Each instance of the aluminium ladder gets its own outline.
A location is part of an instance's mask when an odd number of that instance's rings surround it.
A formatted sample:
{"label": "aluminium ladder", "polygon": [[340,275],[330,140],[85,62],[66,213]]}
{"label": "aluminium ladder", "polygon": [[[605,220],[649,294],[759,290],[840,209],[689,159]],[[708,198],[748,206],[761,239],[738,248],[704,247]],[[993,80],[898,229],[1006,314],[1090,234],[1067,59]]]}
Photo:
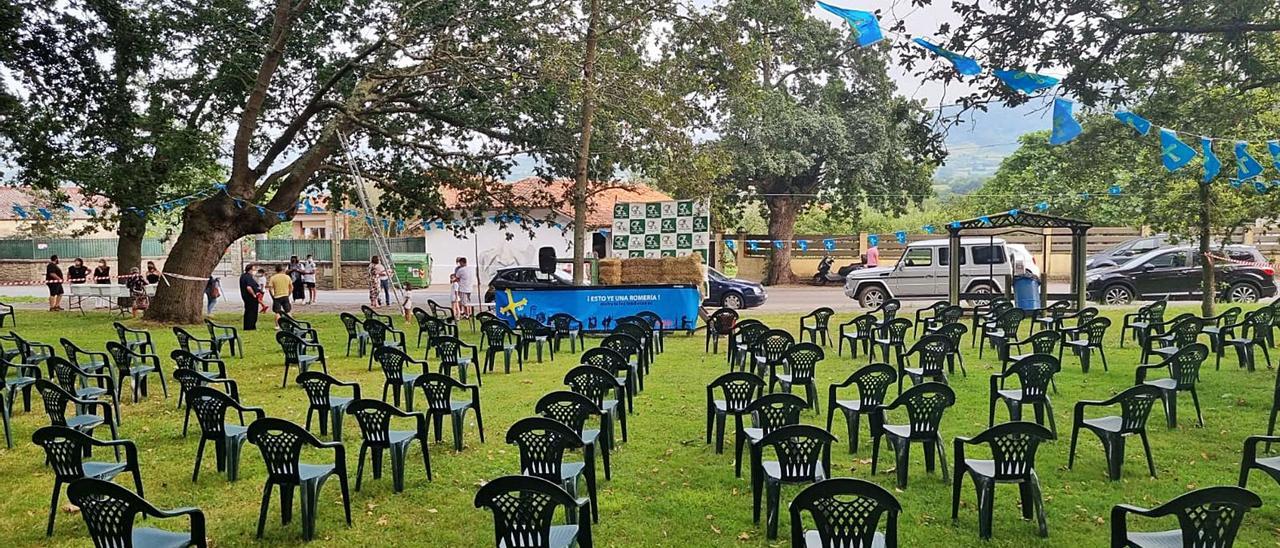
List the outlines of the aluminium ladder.
{"label": "aluminium ladder", "polygon": [[365,220],[370,229],[371,237],[389,275],[396,303],[386,303],[390,306],[398,305],[404,301],[404,295],[403,288],[398,278],[388,242],[380,226],[368,213],[372,211],[366,189],[365,181],[360,172],[359,167],[352,154],[346,137],[340,130],[337,135],[345,157],[349,165],[354,182],[355,192],[359,200],[361,208],[365,213]]}

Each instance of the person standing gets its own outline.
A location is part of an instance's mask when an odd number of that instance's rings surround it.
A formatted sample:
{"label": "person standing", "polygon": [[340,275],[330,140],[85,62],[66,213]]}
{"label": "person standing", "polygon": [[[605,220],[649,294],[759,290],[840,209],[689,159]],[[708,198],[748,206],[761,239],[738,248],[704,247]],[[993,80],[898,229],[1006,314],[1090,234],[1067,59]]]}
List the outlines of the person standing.
{"label": "person standing", "polygon": [[261,291],[261,286],[253,275],[254,265],[246,265],[238,283],[240,295],[244,306],[243,331],[255,331],[258,317]]}
{"label": "person standing", "polygon": [[317,280],[317,266],[312,254],[308,254],[302,263],[301,267],[302,279],[303,285],[308,297],[307,304],[314,304],[317,299],[317,290],[316,286]]}
{"label": "person standing", "polygon": [[286,273],[284,265],[278,265],[274,268],[276,273],[270,277],[267,283],[273,301],[272,308],[275,315],[276,329],[279,329],[278,323],[280,316],[291,312],[291,303],[290,296],[293,291],[293,282],[291,277]]}
{"label": "person standing", "polygon": [[[386,267],[382,265],[379,255],[371,256],[368,272],[370,284],[370,306],[375,308],[381,306],[384,301],[390,306],[390,289],[389,278]],[[382,299],[385,293],[385,301]]]}
{"label": "person standing", "polygon": [[867,268],[874,268],[879,266],[879,256],[878,241],[869,246],[865,254],[864,267]]}
{"label": "person standing", "polygon": [[477,280],[476,270],[474,266],[469,266],[465,257],[458,257],[457,260],[458,267],[455,271],[458,277],[459,291],[459,296],[463,313],[462,317],[470,317],[471,313],[472,291],[476,288]]}
{"label": "person standing", "polygon": [[64,292],[63,284],[64,278],[63,272],[59,265],[59,259],[57,255],[52,255],[46,267],[46,282],[49,292],[49,311],[58,311],[62,310],[61,303],[62,296]]}
{"label": "person standing", "polygon": [[111,280],[110,268],[107,263],[106,259],[100,259],[99,264],[93,271],[94,282],[98,284],[109,284]]}
{"label": "person standing", "polygon": [[291,294],[293,301],[300,303],[305,299],[305,291],[303,281],[303,270],[302,265],[297,256],[291,256],[287,271],[293,285]]}
{"label": "person standing", "polygon": [[207,302],[206,315],[211,315],[215,307],[217,301],[221,294],[220,280],[215,276],[211,275],[207,281],[204,292]]}
{"label": "person standing", "polygon": [[83,284],[87,282],[89,271],[88,267],[84,265],[84,261],[80,258],[76,258],[72,263],[74,264],[67,269],[67,276],[71,284]]}

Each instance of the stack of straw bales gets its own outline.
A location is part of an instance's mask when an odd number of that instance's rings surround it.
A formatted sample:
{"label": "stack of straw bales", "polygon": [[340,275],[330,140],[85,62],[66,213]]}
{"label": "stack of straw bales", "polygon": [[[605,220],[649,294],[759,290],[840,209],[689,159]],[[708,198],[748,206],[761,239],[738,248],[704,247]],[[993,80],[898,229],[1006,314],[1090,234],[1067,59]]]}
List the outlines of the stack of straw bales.
{"label": "stack of straw bales", "polygon": [[701,284],[703,279],[700,256],[695,254],[682,257],[611,259],[604,259],[599,262],[600,284],[608,285]]}

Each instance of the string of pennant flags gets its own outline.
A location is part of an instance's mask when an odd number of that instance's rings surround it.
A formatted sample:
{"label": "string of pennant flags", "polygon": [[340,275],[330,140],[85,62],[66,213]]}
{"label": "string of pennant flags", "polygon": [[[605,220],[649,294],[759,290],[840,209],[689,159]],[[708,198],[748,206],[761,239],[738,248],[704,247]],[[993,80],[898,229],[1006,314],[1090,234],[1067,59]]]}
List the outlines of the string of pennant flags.
{"label": "string of pennant flags", "polygon": [[[1047,213],[1051,207],[1050,199],[1056,200],[1061,198],[1088,201],[1103,198],[1118,198],[1124,195],[1124,189],[1118,184],[1111,184],[1104,192],[1098,193],[1082,192],[1067,196],[1045,197],[1032,205],[1029,210],[1036,213]],[[775,239],[749,239],[744,241],[747,251],[752,253],[773,250],[784,250],[789,246],[802,252],[808,252],[814,242],[806,239],[779,240]],[[906,230],[899,230],[889,233],[875,233],[866,235],[867,247],[877,247],[881,241],[895,241],[899,244],[907,244],[911,233]],[[841,242],[858,242],[858,236],[824,238],[818,242],[824,252],[832,252],[837,250]],[[962,221],[956,220],[940,225],[927,224],[919,227],[919,233],[931,235],[950,228],[959,228]],[[726,239],[723,244],[731,252],[736,252],[739,246],[735,240]],[[992,226],[991,217],[995,213],[976,217],[980,224]],[[1025,210],[1019,208],[1013,208],[999,213],[1016,217]]]}
{"label": "string of pennant flags", "polygon": [[[1257,144],[1241,139],[1218,138],[1156,126],[1148,120],[1131,111],[1121,110],[1113,113],[1114,117],[1144,137],[1157,128],[1163,166],[1171,172],[1180,170],[1198,156],[1203,156],[1203,171],[1202,184],[1208,184],[1219,176],[1224,166],[1214,150],[1214,142],[1230,142],[1235,160],[1235,176],[1227,179],[1234,188],[1250,188],[1262,195],[1280,186],[1280,178],[1267,181],[1264,175],[1264,167],[1251,153],[1250,146]],[[842,18],[849,24],[856,42],[860,47],[867,47],[886,38],[876,15],[871,12],[842,8],[819,1],[818,6]],[[1075,117],[1075,101],[1056,95],[1053,99],[1052,126],[1049,144],[1061,145],[1072,141],[1084,131]],[[1061,79],[1048,75],[1033,73],[1020,69],[994,69],[991,74],[1009,88],[1028,96],[1056,87]],[[977,76],[984,70],[977,59],[941,47],[923,38],[913,38],[913,43],[949,62],[960,75]],[[1265,141],[1265,146],[1271,157],[1276,172],[1280,175],[1280,138]],[[1179,139],[1179,135],[1188,136],[1198,140],[1199,150]]]}

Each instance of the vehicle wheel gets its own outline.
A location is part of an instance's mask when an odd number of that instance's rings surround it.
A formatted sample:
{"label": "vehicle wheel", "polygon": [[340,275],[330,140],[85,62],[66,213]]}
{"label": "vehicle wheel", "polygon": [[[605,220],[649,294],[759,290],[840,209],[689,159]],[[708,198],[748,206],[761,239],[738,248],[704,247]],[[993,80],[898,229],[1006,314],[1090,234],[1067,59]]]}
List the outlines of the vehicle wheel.
{"label": "vehicle wheel", "polygon": [[739,309],[743,308],[743,300],[741,294],[734,292],[730,292],[725,294],[722,298],[721,306],[725,308],[734,309]]}
{"label": "vehicle wheel", "polygon": [[1237,303],[1253,303],[1258,301],[1259,296],[1259,292],[1257,287],[1250,283],[1242,282],[1231,286],[1228,293],[1229,301]]}
{"label": "vehicle wheel", "polygon": [[1103,304],[1112,305],[1126,305],[1132,303],[1134,299],[1133,291],[1124,285],[1112,285],[1105,288],[1102,295],[1102,299]]}
{"label": "vehicle wheel", "polygon": [[870,286],[862,289],[859,293],[859,299],[860,303],[863,308],[873,309],[882,305],[887,298],[887,294],[883,288],[879,286]]}
{"label": "vehicle wheel", "polygon": [[[989,283],[984,282],[972,285],[966,293],[991,294],[997,293],[996,288]],[[967,304],[972,308],[988,301],[985,300],[966,300]]]}

